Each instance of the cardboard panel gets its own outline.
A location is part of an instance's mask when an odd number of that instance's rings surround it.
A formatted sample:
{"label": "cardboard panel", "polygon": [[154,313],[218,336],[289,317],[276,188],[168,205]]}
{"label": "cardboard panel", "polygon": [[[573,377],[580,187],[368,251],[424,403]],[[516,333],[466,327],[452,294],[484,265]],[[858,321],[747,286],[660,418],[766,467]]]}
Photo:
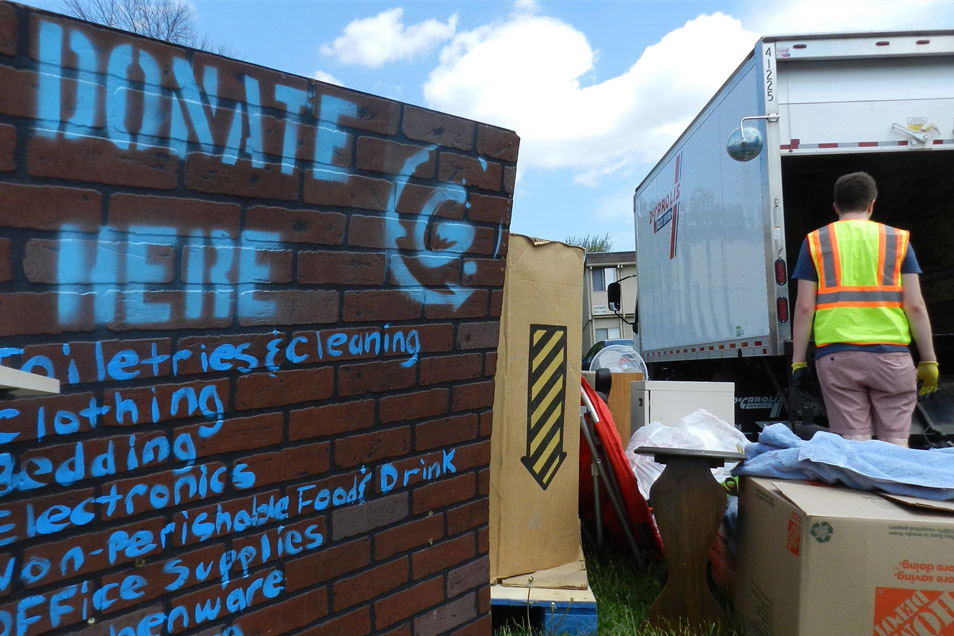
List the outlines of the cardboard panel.
{"label": "cardboard panel", "polygon": [[580,549],[578,505],[579,425],[583,250],[559,243],[538,241],[519,235],[510,235],[498,353],[491,455],[490,535],[491,579],[532,572],[577,560]]}

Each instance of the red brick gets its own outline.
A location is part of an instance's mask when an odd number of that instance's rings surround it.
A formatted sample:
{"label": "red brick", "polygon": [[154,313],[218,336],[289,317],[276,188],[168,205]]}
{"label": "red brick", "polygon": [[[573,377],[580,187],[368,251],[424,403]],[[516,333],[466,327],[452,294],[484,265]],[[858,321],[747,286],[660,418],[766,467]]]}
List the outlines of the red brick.
{"label": "red brick", "polygon": [[502,313],[503,295],[503,290],[492,290],[490,298],[490,306],[489,317],[500,317]]}
{"label": "red brick", "polygon": [[[310,170],[305,177],[303,200],[307,203],[318,205],[352,208],[379,211],[387,211],[391,190],[391,182],[380,179],[374,179],[357,175],[347,175],[345,181],[330,180],[330,176],[327,172],[317,171],[317,178]],[[322,175],[329,179],[321,179]]]}
{"label": "red brick", "polygon": [[488,411],[480,414],[480,437],[488,437],[492,434],[493,416],[493,411]]}
{"label": "red brick", "polygon": [[477,415],[470,414],[438,420],[429,420],[415,425],[415,451],[421,451],[450,446],[476,439],[479,429]]}
{"label": "red brick", "polygon": [[456,448],[455,459],[454,463],[458,471],[462,471],[473,468],[483,468],[489,466],[491,445],[489,438],[481,441]]}
{"label": "red brick", "polygon": [[440,181],[455,183],[467,186],[471,186],[490,191],[497,191],[501,190],[502,168],[500,164],[491,162],[484,165],[478,158],[446,152],[441,152],[439,160],[438,177]]}
{"label": "red brick", "polygon": [[[46,559],[55,564],[43,578],[33,583],[25,583],[25,587],[29,588],[54,583],[75,576],[87,576],[93,573],[130,562],[137,558],[144,558],[161,553],[162,549],[157,543],[151,548],[146,545],[142,545],[142,553],[135,556],[123,549],[116,549],[114,562],[110,563],[110,549],[104,549],[97,552],[98,549],[107,547],[110,536],[121,537],[120,531],[130,536],[141,529],[150,532],[157,537],[166,521],[160,517],[147,520],[138,520],[134,523],[95,532],[71,536],[67,539],[58,541],[45,541],[24,550],[20,563],[27,563],[32,559]],[[59,564],[73,562],[69,559],[64,560],[65,555],[74,547],[79,547],[83,553],[82,563],[74,570],[71,564],[65,573]]]}
{"label": "red brick", "polygon": [[[57,412],[62,410],[76,413],[89,406],[90,400],[97,397],[92,393],[77,393],[8,400],[3,401],[3,409],[13,409],[19,412],[19,417],[4,420],[3,433],[16,434],[15,443],[38,439],[38,420],[40,408],[44,411],[45,418],[46,440],[55,439],[58,434],[51,424]],[[91,429],[89,419],[85,418],[79,418],[80,427],[78,432],[87,432]],[[97,399],[97,403],[101,405],[102,401]],[[101,419],[97,424],[102,425]]]}
{"label": "red brick", "polygon": [[414,636],[435,636],[447,634],[456,627],[476,617],[476,594],[470,593],[452,602],[443,605],[415,619],[414,624]]}
{"label": "red brick", "polygon": [[15,55],[17,51],[17,46],[18,28],[16,12],[14,7],[10,5],[5,4],[0,6],[0,53],[9,56]]}
{"label": "red brick", "polygon": [[[474,622],[459,629],[453,632],[450,636],[485,636],[491,632],[492,628],[492,618],[488,610],[479,610],[479,614],[486,614]],[[489,587],[486,589],[489,591]]]}
{"label": "red brick", "polygon": [[[202,291],[198,290],[174,291],[119,292],[110,290],[107,293],[115,308],[114,318],[106,323],[108,329],[115,331],[138,330],[145,328],[164,330],[176,330],[194,328],[223,328],[232,325],[233,295],[231,291]],[[150,312],[140,313],[142,302],[149,306],[155,305],[156,311],[168,311],[169,317],[158,319]],[[211,309],[223,296],[227,301],[228,314],[223,315],[213,314]],[[187,316],[186,307],[191,302],[196,302],[203,310],[197,317]],[[126,309],[131,307],[134,311],[131,316]]]}
{"label": "red brick", "polygon": [[[49,610],[51,597],[62,599],[68,598],[72,601],[81,604],[77,606],[71,604],[71,608],[91,605],[91,598],[96,588],[92,585],[84,586],[75,585],[67,587],[65,586],[53,588],[40,597],[43,606]],[[51,612],[37,612],[29,616],[36,621],[30,621],[29,630],[22,630],[32,636],[47,632],[55,628],[51,622]],[[18,613],[18,600],[20,604],[20,611],[24,613],[28,604],[23,602],[28,598],[25,594],[21,599],[13,600],[5,605],[0,606],[0,615],[4,616],[4,622],[12,625]],[[82,620],[81,612],[77,611],[66,612],[59,618],[57,627],[66,627]],[[39,608],[40,603],[33,605],[34,610]],[[18,622],[23,623],[22,617]]]}
{"label": "red brick", "polygon": [[27,168],[30,175],[36,177],[48,177],[162,190],[170,190],[177,187],[177,158],[168,151],[154,148],[143,150],[121,150],[108,140],[88,137],[66,141],[35,136],[28,143]]}
{"label": "red brick", "polygon": [[374,463],[384,459],[405,455],[410,449],[410,427],[401,427],[395,429],[337,438],[334,443],[334,457],[336,466],[343,468],[348,468],[360,465]]}
{"label": "red brick", "polygon": [[411,513],[416,515],[436,510],[443,507],[464,501],[475,496],[475,479],[473,473],[466,473],[450,479],[443,479],[420,486],[413,492]]}
{"label": "red brick", "polygon": [[[182,282],[190,284],[217,284],[286,283],[291,282],[292,274],[293,252],[286,250],[247,247],[237,248],[214,245],[186,245],[182,251]],[[256,265],[250,272],[240,264],[250,262]],[[197,278],[193,272],[197,272],[201,275]]]}
{"label": "red brick", "polygon": [[502,190],[508,194],[513,194],[515,189],[516,173],[516,167],[511,167],[509,166],[504,168]]}
{"label": "red brick", "polygon": [[358,215],[351,215],[347,241],[350,246],[382,249],[390,247],[387,241],[386,220],[382,217]]}
{"label": "red brick", "polygon": [[445,389],[434,389],[427,391],[423,391],[415,393],[382,397],[379,401],[379,419],[382,424],[425,418],[447,413],[449,392]]}
{"label": "red brick", "polygon": [[512,199],[503,197],[470,193],[467,198],[471,205],[468,209],[467,214],[469,220],[479,222],[488,222],[500,225],[508,225],[511,219],[512,207]]}
{"label": "red brick", "polygon": [[[33,334],[56,334],[77,331],[92,331],[95,327],[93,306],[94,300],[93,294],[72,294],[68,292],[53,292],[31,293],[22,292],[11,294],[0,294],[0,337]],[[67,297],[77,298],[79,309],[74,316],[65,322],[60,320],[59,313],[60,302]]]}
{"label": "red brick", "polygon": [[472,149],[475,130],[475,123],[471,121],[445,114],[412,106],[406,106],[403,125],[403,132],[410,139],[427,142],[466,151]]}
{"label": "red brick", "polygon": [[395,208],[398,213],[404,215],[420,215],[425,209],[429,210],[436,204],[437,208],[433,210],[432,216],[451,219],[463,219],[466,208],[466,201],[458,201],[461,192],[459,187],[436,187],[407,183],[401,189]]}
{"label": "red brick", "polygon": [[[358,169],[385,173],[395,175],[402,175],[411,176],[423,179],[429,179],[434,176],[436,152],[427,147],[405,144],[373,137],[361,137],[358,141],[357,164]],[[408,162],[413,158],[412,164]]]}
{"label": "red brick", "polygon": [[478,353],[471,353],[451,356],[431,357],[423,358],[420,362],[420,380],[422,385],[427,385],[448,382],[473,379],[481,376],[483,365],[482,355]]}
{"label": "red brick", "polygon": [[162,613],[165,609],[159,604],[136,607],[134,611],[115,617],[101,617],[92,624],[84,624],[76,630],[68,633],[77,634],[81,633],[85,636],[115,636],[121,633],[135,633],[141,621],[148,616],[152,614]]}
{"label": "red brick", "polygon": [[[102,506],[99,513],[100,517],[106,521],[140,515],[154,510],[173,509],[206,499],[221,496],[212,489],[192,491],[181,469],[173,469],[155,473],[102,483],[103,492],[115,492],[122,497],[112,510]],[[231,472],[223,463],[215,461],[185,469],[198,482],[203,470],[209,475],[219,474],[224,485],[228,484]],[[135,488],[145,487],[152,489],[161,484],[169,493],[168,500],[152,502],[147,498],[139,497],[130,497],[127,502],[127,495]],[[176,482],[185,484],[176,489]]]}
{"label": "red brick", "polygon": [[471,293],[456,307],[452,298],[438,290],[427,290],[425,300],[425,317],[430,320],[439,319],[484,318],[488,313],[488,302],[490,295],[486,290],[475,290]]}
{"label": "red brick", "polygon": [[490,578],[489,558],[481,557],[469,563],[450,570],[447,574],[447,597],[453,597],[475,588],[482,588],[487,586]]}
{"label": "red brick", "polygon": [[[338,373],[338,395],[343,396],[357,395],[364,393],[391,392],[410,387],[414,385],[416,373],[413,367],[405,367],[400,361],[389,361],[387,362],[374,362],[340,366]],[[0,309],[2,309],[2,302],[0,302]]]}
{"label": "red brick", "polygon": [[0,183],[0,226],[58,231],[68,224],[77,231],[86,232],[95,232],[101,224],[101,195],[96,191],[47,186],[31,186],[9,183]]}
{"label": "red brick", "polygon": [[369,607],[362,607],[347,614],[337,615],[330,619],[301,632],[296,636],[366,636],[371,630]]}
{"label": "red brick", "polygon": [[246,211],[246,229],[261,232],[277,234],[280,242],[296,242],[332,245],[339,245],[343,243],[347,220],[345,214],[307,209],[295,210],[275,207],[255,206]]}
{"label": "red brick", "polygon": [[[244,77],[248,76],[260,79],[260,103],[263,108],[288,112],[287,104],[276,100],[274,87],[278,83],[304,92],[309,92],[309,81],[301,77],[267,69],[251,64],[196,50],[193,59],[196,77],[202,77],[201,71],[210,66],[217,69],[219,78],[217,93],[219,99],[230,99],[243,102],[247,101]],[[283,128],[278,131],[280,139],[284,132]]]}
{"label": "red brick", "polygon": [[[489,493],[489,481],[490,473],[489,469],[485,469],[478,472],[478,494],[487,496]],[[485,552],[487,550],[481,550]]]}
{"label": "red brick", "polygon": [[195,444],[197,456],[202,457],[231,452],[261,448],[280,444],[283,439],[283,418],[280,412],[240,418],[231,418],[224,420],[222,427],[214,436],[202,438],[199,432],[201,424],[177,429],[174,436],[189,432]]}
{"label": "red brick", "polygon": [[475,553],[475,544],[473,534],[467,534],[457,538],[438,543],[414,553],[412,557],[412,575],[414,579],[419,579],[434,573],[443,571],[472,557]]}
{"label": "red brick", "polygon": [[[4,540],[12,543],[17,540],[26,540],[28,523],[27,505],[33,505],[33,518],[54,506],[61,506],[72,510],[85,501],[96,496],[96,491],[91,488],[82,489],[74,488],[48,496],[33,496],[26,500],[5,503],[4,507],[9,513],[4,519],[4,527],[1,535]],[[89,523],[94,524],[103,516],[102,512],[97,513],[95,505],[87,503],[89,510],[94,516]],[[65,518],[60,521],[64,525],[59,531],[64,534],[78,527]],[[44,536],[43,540],[47,541],[64,535],[57,533],[51,535]]]}
{"label": "red brick", "polygon": [[176,360],[176,376],[208,373],[208,365],[203,363],[203,352],[210,358],[216,349],[222,345],[240,346],[248,344],[241,352],[256,359],[253,367],[252,361],[218,356],[220,365],[228,365],[228,370],[237,369],[244,373],[256,368],[263,368],[269,353],[269,342],[278,348],[279,353],[273,363],[277,366],[284,362],[283,352],[287,343],[287,339],[284,333],[245,333],[236,335],[212,336],[207,335],[197,336],[189,336],[179,339],[176,350],[192,352],[188,358]]}
{"label": "red brick", "polygon": [[370,538],[365,537],[347,543],[331,545],[312,554],[291,559],[285,562],[286,583],[287,591],[294,591],[337,578],[342,575],[366,567],[370,562]]}
{"label": "red brick", "polygon": [[22,71],[6,66],[0,66],[0,86],[4,86],[4,90],[0,92],[0,114],[26,118],[33,118],[37,117],[36,98],[39,88],[39,79],[36,73],[29,71]]}
{"label": "red brick", "polygon": [[463,282],[464,286],[489,286],[502,287],[504,283],[505,269],[505,259],[472,259],[465,262]]}
{"label": "red brick", "polygon": [[469,323],[464,323],[459,325],[458,330],[457,347],[459,350],[482,349],[496,349],[498,344],[499,332],[499,321],[491,321],[493,322]]}
{"label": "red brick", "polygon": [[186,158],[185,175],[185,185],[188,189],[199,192],[234,195],[240,197],[294,201],[298,199],[298,168],[290,174],[283,174],[281,163],[267,163],[260,167],[254,167],[249,160],[240,159],[233,165],[223,163],[220,157],[199,153],[192,153]]}
{"label": "red brick", "polygon": [[296,410],[289,412],[289,441],[296,441],[309,438],[339,435],[357,430],[368,428],[374,424],[374,400],[365,400],[364,401],[346,402]]}
{"label": "red brick", "polygon": [[12,278],[12,264],[10,252],[11,248],[11,243],[9,239],[3,238],[0,241],[0,282],[10,281]]}
{"label": "red brick", "polygon": [[[334,85],[318,84],[315,88],[315,118],[347,128],[353,128],[388,135],[395,135],[398,131],[401,109],[401,105],[397,102],[348,90]],[[338,98],[355,105],[356,116],[339,115],[336,121],[330,121],[326,114],[320,113],[322,98],[326,95]]]}
{"label": "red brick", "polygon": [[481,408],[493,406],[494,400],[494,381],[487,381],[455,386],[452,401],[452,411],[456,412],[473,410]]}
{"label": "red brick", "polygon": [[306,284],[378,285],[383,285],[387,268],[387,254],[382,253],[325,251],[300,252],[298,258],[298,282]]}
{"label": "red brick", "polygon": [[378,596],[402,585],[408,580],[408,562],[406,557],[365,571],[357,575],[337,581],[333,588],[333,608],[336,613],[346,608]]}
{"label": "red brick", "polygon": [[282,600],[263,609],[249,613],[243,612],[233,623],[242,630],[243,636],[270,636],[278,632],[284,632],[305,626],[328,614],[328,604],[327,591],[323,589],[316,589]]}
{"label": "red brick", "polygon": [[217,238],[228,237],[237,239],[239,232],[241,209],[235,204],[182,198],[125,194],[113,194],[109,201],[109,223],[111,227],[121,230],[135,232],[138,226],[174,228],[176,234],[182,236],[193,236],[198,229],[209,237]]}
{"label": "red brick", "polygon": [[480,154],[504,161],[513,162],[517,161],[520,139],[514,132],[484,124],[477,124],[477,150]]}
{"label": "red brick", "polygon": [[[252,577],[256,579],[265,579],[276,574],[281,574],[281,570],[277,568],[273,569],[269,568],[250,574],[248,579],[238,576],[231,579],[227,585],[223,585],[217,582],[213,585],[196,591],[175,597],[168,602],[174,607],[183,607],[192,608],[197,604],[214,606],[217,601],[222,600],[222,610],[226,609],[224,599],[236,590],[244,590],[249,587]],[[241,616],[248,616],[253,612],[250,608],[269,601],[263,594],[259,593],[253,596],[247,608],[243,609]],[[181,623],[177,623],[175,632],[182,631]]]}
{"label": "red brick", "polygon": [[239,410],[255,409],[327,399],[333,394],[333,369],[328,367],[313,369],[302,369],[252,374],[240,377],[236,381],[235,408]]}
{"label": "red brick", "polygon": [[[184,383],[166,384],[108,390],[104,393],[103,402],[113,407],[104,417],[106,426],[134,426],[138,424],[154,424],[166,421],[184,419],[201,416],[203,405],[210,409],[216,408],[216,398],[221,402],[224,414],[229,398],[229,379],[217,379]],[[131,400],[138,406],[138,419],[134,418],[132,412],[117,413],[115,394],[118,393],[123,400]],[[159,406],[159,416],[154,422],[149,406],[154,396]],[[192,392],[197,396],[204,396],[191,406],[189,398]],[[181,392],[173,404],[173,395],[184,389],[193,389]],[[203,422],[204,427],[212,426],[210,422]],[[171,412],[173,407],[177,408],[175,415]]]}
{"label": "red brick", "polygon": [[[255,495],[240,497],[185,510],[177,510],[169,515],[178,528],[189,525],[200,515],[204,512],[210,518],[215,519],[220,510],[234,520],[238,514],[254,516],[257,509],[264,505],[273,505],[281,499],[282,493],[280,489],[274,489],[263,492],[259,492]],[[202,536],[189,532],[184,537],[180,531],[170,536],[167,542],[176,547],[183,547],[203,542]],[[241,529],[237,526],[223,523],[216,527],[210,537],[215,539],[228,536],[234,533],[244,532],[248,527]],[[250,536],[246,533],[240,538],[236,538],[233,543],[239,544]],[[290,509],[288,513],[293,513],[295,509]]]}
{"label": "red brick", "polygon": [[489,504],[487,498],[467,503],[461,506],[447,511],[446,515],[447,521],[447,530],[449,535],[454,535],[476,527],[488,524],[489,520]]}
{"label": "red brick", "polygon": [[429,353],[449,352],[454,346],[453,324],[449,323],[430,323],[416,328],[418,332],[422,352]]}
{"label": "red brick", "polygon": [[16,166],[15,154],[17,134],[16,130],[13,126],[5,125],[0,125],[0,172],[6,172],[15,170]]}
{"label": "red brick", "polygon": [[[491,593],[489,585],[478,591],[478,612],[481,614],[488,614],[487,618],[489,623],[489,614],[491,606]],[[477,632],[481,634],[486,634],[486,632]]]}
{"label": "red brick", "polygon": [[438,514],[405,523],[393,528],[379,532],[375,537],[374,542],[375,547],[374,554],[376,560],[383,560],[395,554],[426,544],[431,544],[435,541],[443,538],[443,515]]}
{"label": "red brick", "polygon": [[373,291],[365,291],[345,292],[343,302],[343,319],[347,322],[384,322],[410,320],[420,318],[423,295],[420,291],[386,290],[377,290]]}
{"label": "red brick", "polygon": [[[260,290],[239,292],[239,324],[243,326],[272,325],[297,325],[338,322],[339,292],[330,290],[318,289],[301,290],[289,289],[280,291]],[[255,313],[250,315],[242,309],[246,299],[272,303],[275,310],[271,313]]]}
{"label": "red brick", "polygon": [[[461,263],[460,259],[450,256],[420,256],[396,255],[391,258],[400,258],[403,265],[400,275],[395,269],[393,264],[391,268],[389,284],[393,286],[458,286],[460,282],[460,273]],[[410,278],[406,277],[409,272]]]}
{"label": "red brick", "polygon": [[330,448],[328,443],[311,443],[303,446],[284,448],[280,451],[249,456],[244,456],[241,460],[249,466],[247,470],[255,474],[255,487],[297,479],[319,474],[326,472],[330,468],[329,455]]}
{"label": "red brick", "polygon": [[484,375],[492,377],[496,374],[498,355],[496,351],[485,353]]}
{"label": "red brick", "polygon": [[374,602],[375,616],[375,625],[376,629],[382,629],[438,604],[444,599],[443,578],[439,576],[420,583],[400,592]]}
{"label": "red brick", "polygon": [[381,634],[381,636],[412,636],[412,628],[410,623],[406,623],[398,627],[387,632]]}
{"label": "red brick", "polygon": [[[98,255],[104,251],[128,264],[115,274],[113,282],[118,284],[147,282],[168,283],[173,279],[176,252],[174,246],[144,243],[133,246],[127,242],[98,241],[65,239],[57,240],[33,239],[26,242],[23,266],[25,275],[31,283],[68,284],[85,284],[102,281],[94,280],[93,264],[97,262]],[[60,264],[64,249],[71,257],[77,257],[89,267],[77,267],[65,272],[66,277],[61,279]],[[131,260],[134,266],[127,266]],[[155,272],[161,268],[162,273]]]}

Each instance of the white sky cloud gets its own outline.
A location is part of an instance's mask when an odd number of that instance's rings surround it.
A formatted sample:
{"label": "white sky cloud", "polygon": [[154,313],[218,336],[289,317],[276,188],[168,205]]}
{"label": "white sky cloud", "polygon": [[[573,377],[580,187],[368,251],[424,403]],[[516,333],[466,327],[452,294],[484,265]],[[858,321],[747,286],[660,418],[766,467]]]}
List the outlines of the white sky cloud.
{"label": "white sky cloud", "polygon": [[444,22],[433,19],[406,26],[403,21],[403,8],[397,7],[382,12],[372,17],[354,20],[344,28],[342,34],[333,41],[322,45],[321,53],[334,58],[339,62],[376,68],[390,62],[411,59],[417,55],[428,52],[455,35],[458,17],[455,13]]}
{"label": "white sky cloud", "polygon": [[440,62],[422,88],[429,107],[513,129],[521,136],[520,170],[567,168],[574,170],[578,182],[597,185],[605,175],[646,168],[656,162],[750,50],[759,36],[792,33],[939,28],[938,24],[950,24],[954,3],[919,0],[904,2],[877,0],[796,0],[787,2],[744,3],[738,6],[743,13],[739,18],[721,13],[701,15],[662,37],[620,75],[589,86],[583,79],[593,70],[599,56],[582,32],[558,19],[518,10],[505,21],[458,33],[441,51]]}
{"label": "white sky cloud", "polygon": [[321,70],[317,70],[313,73],[312,77],[317,80],[323,82],[343,86],[343,82],[333,75],[325,71]]}

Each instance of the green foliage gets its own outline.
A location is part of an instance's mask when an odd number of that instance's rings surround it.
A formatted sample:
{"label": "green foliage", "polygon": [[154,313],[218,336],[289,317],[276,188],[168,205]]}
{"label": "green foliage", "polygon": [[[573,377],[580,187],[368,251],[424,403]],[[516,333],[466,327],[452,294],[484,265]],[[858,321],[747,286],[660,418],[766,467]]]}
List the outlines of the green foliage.
{"label": "green foliage", "polygon": [[601,237],[596,235],[567,236],[564,242],[568,244],[583,248],[588,253],[603,253],[612,251],[612,241],[608,233]]}

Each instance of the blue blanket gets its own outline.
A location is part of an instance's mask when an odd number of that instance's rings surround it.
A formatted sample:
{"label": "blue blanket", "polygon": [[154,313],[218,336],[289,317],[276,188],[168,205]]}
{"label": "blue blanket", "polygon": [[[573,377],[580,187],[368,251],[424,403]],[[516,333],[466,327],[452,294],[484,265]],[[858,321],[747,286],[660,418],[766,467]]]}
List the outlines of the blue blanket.
{"label": "blue blanket", "polygon": [[817,432],[810,441],[802,440],[783,424],[771,424],[760,433],[758,442],[745,448],[746,459],[734,469],[733,474],[774,478],[815,480],[830,484],[839,483],[860,490],[878,490],[893,494],[921,497],[934,500],[954,500],[954,448],[923,450],[908,449],[877,440],[865,441],[847,440],[833,433]]}

